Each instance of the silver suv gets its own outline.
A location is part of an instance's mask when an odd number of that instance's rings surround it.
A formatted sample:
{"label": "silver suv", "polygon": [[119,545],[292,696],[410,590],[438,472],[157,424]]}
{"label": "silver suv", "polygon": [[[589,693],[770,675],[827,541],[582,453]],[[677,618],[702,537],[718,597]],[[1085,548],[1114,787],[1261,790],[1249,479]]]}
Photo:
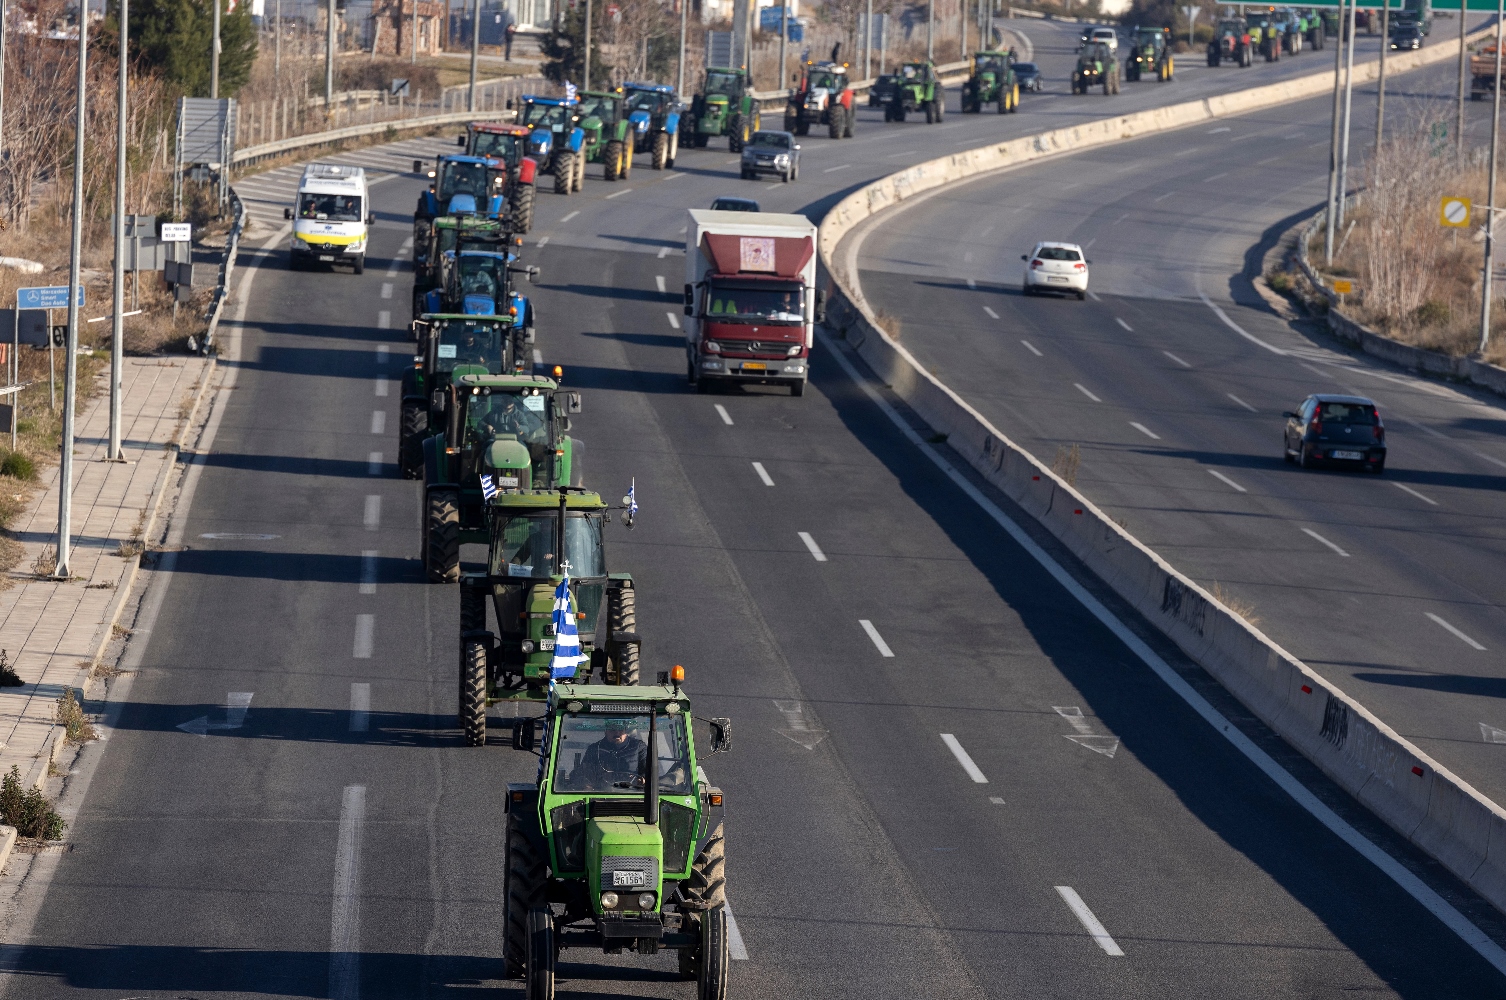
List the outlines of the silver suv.
{"label": "silver suv", "polygon": [[772,174],[780,176],[785,183],[798,178],[800,148],[791,132],[785,131],[762,130],[754,133],[741,152],[741,175],[743,179],[755,179],[761,174]]}

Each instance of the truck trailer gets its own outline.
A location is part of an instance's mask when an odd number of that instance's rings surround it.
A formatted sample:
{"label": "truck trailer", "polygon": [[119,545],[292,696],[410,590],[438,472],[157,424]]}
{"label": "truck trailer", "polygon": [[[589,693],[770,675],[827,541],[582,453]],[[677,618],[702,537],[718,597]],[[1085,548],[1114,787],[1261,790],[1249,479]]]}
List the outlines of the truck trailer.
{"label": "truck trailer", "polygon": [[686,277],[684,303],[688,381],[704,393],[720,384],[735,382],[788,386],[792,396],[802,396],[808,377],[814,325],[824,321],[824,295],[815,289],[817,226],[804,216],[691,209],[686,234]]}

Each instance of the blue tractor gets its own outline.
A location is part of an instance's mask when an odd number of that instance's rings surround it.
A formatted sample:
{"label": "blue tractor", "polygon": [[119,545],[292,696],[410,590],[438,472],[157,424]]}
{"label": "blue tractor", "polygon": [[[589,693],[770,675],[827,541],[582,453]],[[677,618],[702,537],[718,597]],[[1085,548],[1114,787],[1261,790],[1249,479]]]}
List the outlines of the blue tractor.
{"label": "blue tractor", "polygon": [[517,121],[531,130],[527,146],[528,155],[538,163],[541,170],[553,173],[555,178],[554,191],[559,195],[581,190],[584,178],[585,157],[581,154],[586,135],[578,125],[579,100],[522,95],[518,109]]}
{"label": "blue tractor", "polygon": [[625,85],[624,106],[629,115],[635,152],[649,152],[651,156],[651,167],[656,170],[672,168],[677,154],[679,125],[682,106],[672,87],[665,85],[629,82]]}
{"label": "blue tractor", "polygon": [[[510,174],[508,164],[503,160],[486,157],[463,155],[438,156],[435,169],[429,172],[431,183],[419,196],[415,212],[415,222],[429,221],[442,216],[500,218],[507,207],[507,190]],[[421,166],[421,161],[415,161],[415,168]]]}
{"label": "blue tractor", "polygon": [[495,249],[470,249],[463,245],[460,249],[444,252],[440,266],[443,276],[441,283],[425,292],[420,307],[420,314],[428,313],[473,316],[503,316],[512,318],[514,327],[521,330],[524,344],[535,341],[535,316],[531,301],[513,288],[512,274],[524,274],[532,282],[539,269],[519,263],[517,255],[499,247]]}

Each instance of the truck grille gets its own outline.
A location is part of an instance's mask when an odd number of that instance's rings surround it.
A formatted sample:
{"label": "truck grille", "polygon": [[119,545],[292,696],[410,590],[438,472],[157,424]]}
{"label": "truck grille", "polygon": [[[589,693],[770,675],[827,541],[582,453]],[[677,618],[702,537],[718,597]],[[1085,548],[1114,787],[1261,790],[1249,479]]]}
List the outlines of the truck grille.
{"label": "truck grille", "polygon": [[758,356],[773,358],[781,358],[785,357],[790,344],[785,342],[769,342],[749,341],[739,342],[722,340],[722,354],[737,356],[743,355]]}
{"label": "truck grille", "polygon": [[603,890],[622,891],[648,890],[657,891],[659,872],[657,859],[646,857],[604,856],[601,865],[601,886]]}

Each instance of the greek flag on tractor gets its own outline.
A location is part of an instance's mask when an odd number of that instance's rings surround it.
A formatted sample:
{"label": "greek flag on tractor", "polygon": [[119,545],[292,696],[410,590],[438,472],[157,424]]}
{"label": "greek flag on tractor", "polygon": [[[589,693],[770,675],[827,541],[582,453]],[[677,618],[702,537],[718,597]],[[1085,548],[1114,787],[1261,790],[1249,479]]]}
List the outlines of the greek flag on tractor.
{"label": "greek flag on tractor", "polygon": [[553,657],[550,665],[551,679],[574,678],[577,666],[587,658],[582,654],[575,616],[572,612],[568,575],[562,579],[555,592],[553,610],[553,623],[555,638]]}
{"label": "greek flag on tractor", "polygon": [[480,478],[484,500],[488,502],[492,500],[497,494],[497,490],[494,481],[490,475],[483,473]]}

